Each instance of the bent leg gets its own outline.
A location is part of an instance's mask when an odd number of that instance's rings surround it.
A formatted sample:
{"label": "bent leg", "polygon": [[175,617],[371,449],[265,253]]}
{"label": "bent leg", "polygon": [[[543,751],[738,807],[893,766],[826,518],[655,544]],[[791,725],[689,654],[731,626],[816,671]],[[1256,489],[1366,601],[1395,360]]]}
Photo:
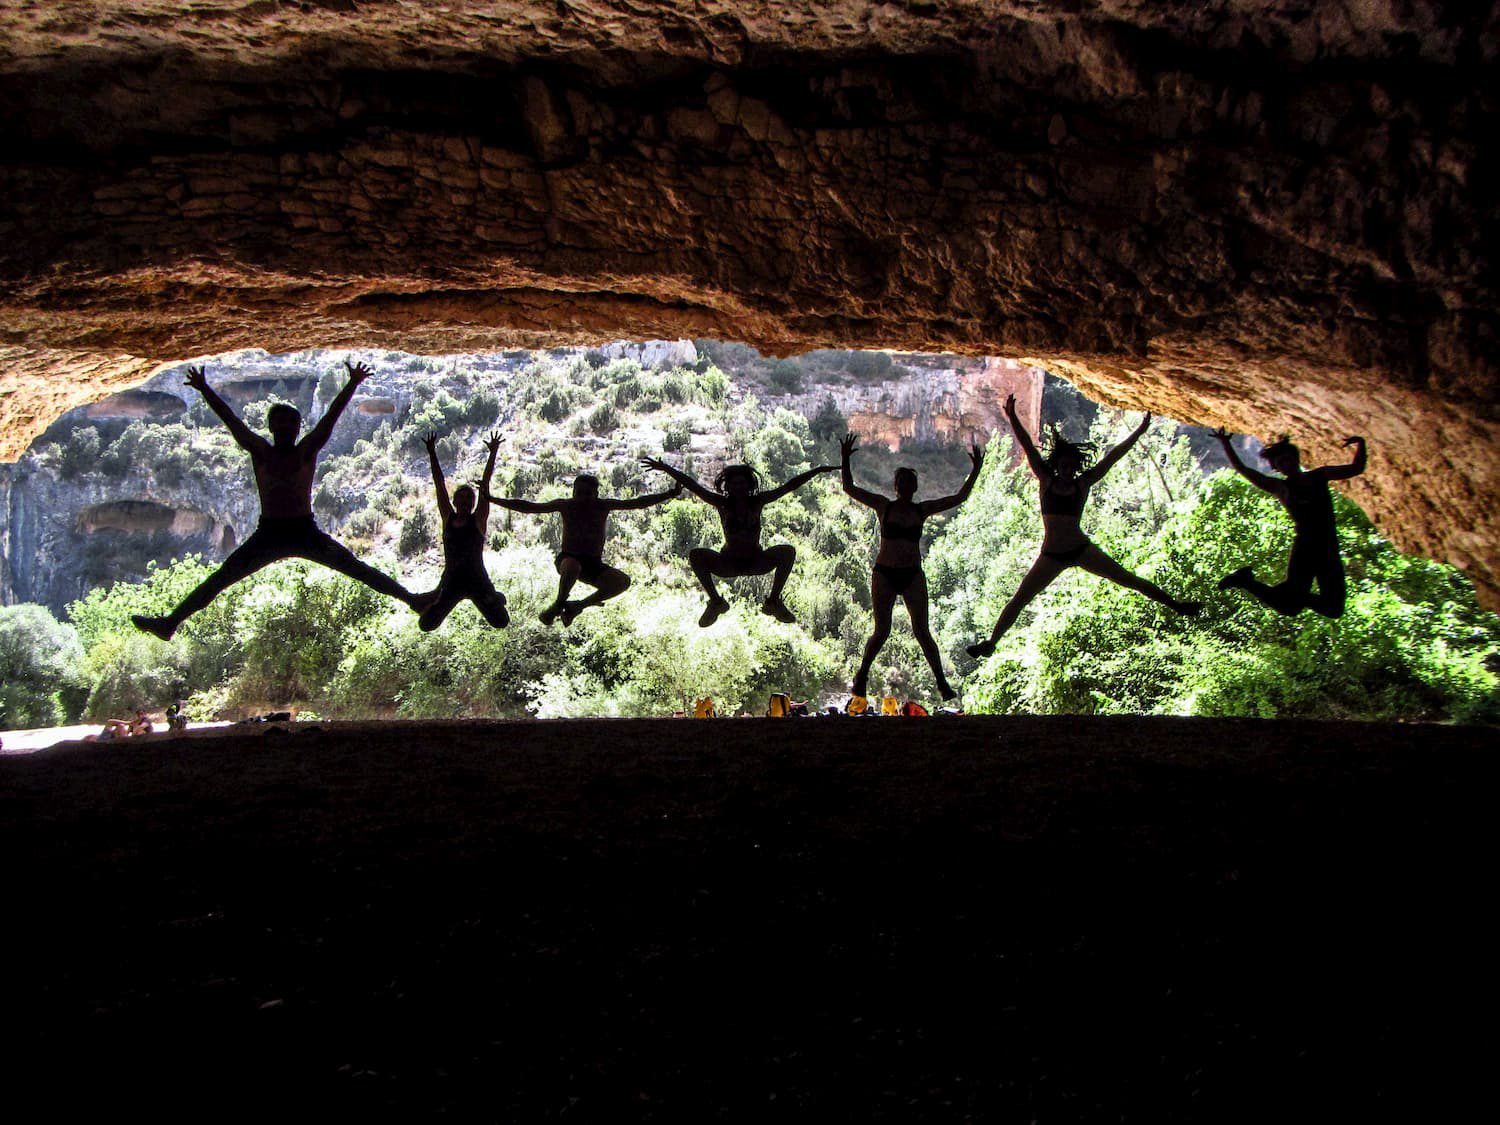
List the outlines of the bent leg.
{"label": "bent leg", "polygon": [[1149,598],[1178,612],[1195,612],[1198,607],[1196,603],[1178,601],[1151,582],[1129,571],[1095,545],[1089,544],[1076,564],[1090,572],[1124,587],[1143,594]]}
{"label": "bent leg", "polygon": [[874,571],[871,581],[872,608],[874,621],[874,629],[864,648],[861,663],[851,686],[853,695],[867,696],[868,676],[875,659],[888,639],[891,628],[893,607],[897,596],[884,575]]}
{"label": "bent leg", "polygon": [[1319,593],[1307,597],[1307,607],[1321,615],[1333,619],[1340,618],[1344,612],[1346,600],[1346,579],[1342,561],[1336,551],[1319,566],[1316,577]]}
{"label": "bent leg", "polygon": [[464,595],[456,589],[440,584],[439,588],[430,595],[432,601],[419,616],[419,628],[425,632],[432,631],[438,628],[462,599]]}
{"label": "bent leg", "polygon": [[[782,599],[781,594],[793,568],[796,556],[795,548],[788,544],[779,544],[762,551],[760,565],[767,569],[774,568],[775,573],[771,591],[761,607],[762,612],[785,623],[795,623],[795,616]],[[763,573],[763,569],[755,572]]]}
{"label": "bent leg", "polygon": [[1044,554],[1039,556],[1022,580],[1015,593],[1002,611],[988,640],[968,647],[969,654],[976,656],[984,656],[992,652],[1000,639],[1014,623],[1022,610],[1056,578],[1068,565]]}
{"label": "bent leg", "polygon": [[763,551],[764,557],[776,570],[768,600],[779,602],[784,588],[794,567],[796,556],[795,548],[789,544],[778,544]]}
{"label": "bent leg", "polygon": [[567,601],[567,597],[581,575],[582,565],[575,557],[560,557],[555,564],[559,577],[557,594],[554,602],[543,610],[538,616],[542,622],[549,625],[563,611]]}
{"label": "bent leg", "polygon": [[508,627],[510,619],[505,595],[496,590],[489,583],[485,583],[483,588],[470,595],[472,601],[488,624],[494,628],[501,629]]}
{"label": "bent leg", "polygon": [[[1311,588],[1318,569],[1306,548],[1294,541],[1285,578],[1282,583],[1272,586],[1251,578],[1245,580],[1243,588],[1274,611],[1286,616],[1292,616],[1309,606],[1312,601]],[[1342,569],[1340,565],[1339,584],[1342,587]]]}
{"label": "bent leg", "polygon": [[723,601],[714,582],[715,575],[724,576],[723,557],[719,552],[704,548],[694,548],[688,554],[690,566],[711,602]]}
{"label": "bent leg", "polygon": [[631,578],[619,569],[606,565],[602,565],[589,583],[595,587],[595,591],[577,604],[579,609],[599,605],[625,592],[631,585]]}
{"label": "bent leg", "polygon": [[906,606],[914,635],[933,673],[936,685],[942,698],[946,700],[952,699],[956,694],[947,680],[942,665],[941,652],[930,630],[928,586],[925,574],[919,572],[902,596]]}

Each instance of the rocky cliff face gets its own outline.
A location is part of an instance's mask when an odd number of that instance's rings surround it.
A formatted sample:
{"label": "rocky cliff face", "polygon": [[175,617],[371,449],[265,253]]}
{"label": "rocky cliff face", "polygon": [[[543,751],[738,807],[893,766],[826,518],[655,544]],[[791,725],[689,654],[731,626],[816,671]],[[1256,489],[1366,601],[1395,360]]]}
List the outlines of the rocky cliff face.
{"label": "rocky cliff face", "polygon": [[896,451],[906,442],[986,443],[992,433],[1009,431],[1003,410],[1007,395],[1015,394],[1019,416],[1033,434],[1039,433],[1044,371],[1007,359],[899,354],[892,357],[893,372],[886,380],[873,383],[818,384],[793,400],[805,415],[812,417],[823,400],[830,400],[865,442],[878,442]]}
{"label": "rocky cliff face", "polygon": [[7,487],[0,488],[5,526],[0,535],[0,603],[37,602],[59,613],[93,587],[119,579],[140,577],[146,561],[200,552],[210,559],[222,559],[254,526],[257,511],[253,491],[247,494],[243,478],[217,484],[211,479],[187,479],[168,486],[157,481],[144,463],[123,479],[113,480],[96,473],[66,481],[29,455],[7,468]]}
{"label": "rocky cliff face", "polygon": [[374,345],[435,352],[686,336],[744,340],[779,354],[827,345],[1005,355],[1067,374],[1097,398],[1260,434],[1291,429],[1323,461],[1351,431],[1372,436],[1372,471],[1353,491],[1398,542],[1465,565],[1492,599],[1500,589],[1494,504],[1497,421],[1493,73],[1500,37],[1495,4],[1432,0],[1395,4],[1005,0],[900,5],[812,0],[572,0],[568,4],[225,3],[195,8],[159,0],[0,3],[0,379],[0,441],[10,457],[64,410],[130,384],[161,362],[238,346]]}

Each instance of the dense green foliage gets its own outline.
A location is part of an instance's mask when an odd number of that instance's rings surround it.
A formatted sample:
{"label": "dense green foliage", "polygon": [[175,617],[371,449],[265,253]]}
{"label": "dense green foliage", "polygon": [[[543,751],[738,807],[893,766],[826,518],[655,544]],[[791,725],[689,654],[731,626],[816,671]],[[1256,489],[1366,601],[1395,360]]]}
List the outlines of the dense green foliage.
{"label": "dense green foliage", "polygon": [[82,702],[83,682],[80,670],[82,651],[75,629],[56,621],[45,607],[25,604],[0,608],[0,730],[50,726],[64,721],[71,714],[76,714]]}
{"label": "dense green foliage", "polygon": [[[785,597],[800,623],[785,626],[757,612],[768,578],[726,582],[735,609],[710,630],[695,625],[704,600],[685,563],[687,550],[721,541],[716,515],[691,496],[612,518],[608,557],[635,579],[632,590],[565,630],[536,620],[555,592],[556,519],[495,511],[490,522],[488,569],[511,602],[512,627],[494,631],[466,604],[437,632],[422,633],[412,612],[310,563],[281,563],[228,592],[165,644],[134,630],[129,614],[164,612],[210,570],[197,556],[149,568],[143,580],[97,589],[71,607],[69,627],[31,606],[3,611],[6,669],[5,716],[106,716],[184,696],[199,719],[298,705],[332,717],[668,714],[710,694],[723,712],[762,711],[771,691],[830,698],[845,686],[870,628],[869,581],[876,521],[826,475],[765,511],[765,542],[791,542],[799,558]],[[1179,596],[1204,599],[1205,612],[1189,620],[1089,574],[1070,569],[1030,607],[992,658],[977,664],[963,646],[985,634],[1036,554],[1041,532],[1035,481],[1000,434],[969,503],[926,526],[933,626],[970,710],[1497,720],[1500,693],[1481,659],[1500,642],[1500,621],[1479,609],[1471,586],[1453,569],[1398,554],[1351,502],[1336,501],[1350,584],[1345,618],[1277,617],[1241,593],[1217,591],[1216,578],[1242,564],[1273,581],[1284,569],[1291,527],[1277,503],[1226,472],[1205,479],[1185,439],[1161,420],[1092,494],[1084,528],[1122,563]],[[501,370],[390,355],[417,375],[408,409],[366,426],[349,451],[321,463],[314,500],[319,519],[354,549],[417,590],[432,587],[441,567],[437,517],[420,436],[436,429],[450,487],[479,475],[485,431],[498,426],[503,442],[494,491],[543,499],[566,493],[577,471],[597,472],[606,494],[627,496],[666,485],[638,466],[639,455],[662,453],[704,478],[725,461],[749,460],[771,485],[812,465],[834,463],[842,420],[830,398],[807,406],[813,417],[761,401],[796,386],[786,361],[765,361],[750,384],[733,383],[715,364],[733,346],[713,345],[695,365],[659,371],[596,353],[536,357]],[[146,457],[158,474],[249,473],[225,431],[199,418],[197,430],[135,422],[101,452],[98,432],[82,427],[48,453],[60,473],[104,472],[123,457]],[[968,461],[958,447],[935,446],[858,454],[859,483],[888,493],[896,464],[914,465],[929,497],[957,487]],[[930,699],[932,678],[898,608],[896,629],[874,668],[871,689]],[[885,375],[890,356],[829,352],[801,358],[802,370],[835,371],[853,381]],[[1079,408],[1071,413],[1104,446],[1120,440],[1131,420]],[[329,365],[317,386],[321,403],[341,385],[340,365]],[[262,422],[268,399],[245,410],[253,425]]]}

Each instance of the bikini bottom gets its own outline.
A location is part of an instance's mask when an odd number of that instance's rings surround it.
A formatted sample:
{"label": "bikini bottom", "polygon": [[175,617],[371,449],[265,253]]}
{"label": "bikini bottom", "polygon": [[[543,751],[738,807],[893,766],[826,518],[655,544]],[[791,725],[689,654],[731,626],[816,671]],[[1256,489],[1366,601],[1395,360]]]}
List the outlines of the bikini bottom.
{"label": "bikini bottom", "polygon": [[1091,544],[1088,540],[1075,547],[1059,551],[1041,551],[1042,555],[1068,566],[1076,564]]}
{"label": "bikini bottom", "polygon": [[881,574],[889,584],[896,595],[904,594],[918,576],[923,573],[921,565],[907,566],[896,566],[876,563],[873,568],[875,572]]}

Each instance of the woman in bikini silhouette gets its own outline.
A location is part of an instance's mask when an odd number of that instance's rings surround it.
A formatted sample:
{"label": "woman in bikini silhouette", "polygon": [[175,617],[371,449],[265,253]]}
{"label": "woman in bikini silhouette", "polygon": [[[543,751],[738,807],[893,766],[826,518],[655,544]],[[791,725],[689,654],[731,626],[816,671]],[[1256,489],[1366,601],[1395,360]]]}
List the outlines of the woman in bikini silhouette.
{"label": "woman in bikini silhouette", "polygon": [[853,696],[866,697],[870,668],[889,636],[895,602],[899,597],[905,602],[914,635],[934,675],[938,690],[945,701],[957,695],[945,677],[937,644],[930,631],[927,581],[921,563],[921,536],[925,519],[934,514],[954,508],[966,501],[979,475],[984,457],[977,446],[970,446],[971,473],[957,493],[937,500],[915,501],[919,480],[915,471],[905,467],[896,469],[893,484],[897,496],[893,499],[855,486],[850,461],[858,445],[857,435],[849,432],[841,442],[843,489],[851,498],[877,511],[880,529],[880,547],[870,580],[874,630],[865,647],[861,663],[850,689]]}
{"label": "woman in bikini silhouette", "polygon": [[1084,468],[1092,447],[1055,438],[1048,456],[1043,458],[1015,412],[1015,398],[1012,394],[1005,402],[1005,412],[1040,487],[1040,504],[1044,525],[1044,538],[1039,556],[1000,615],[989,639],[967,647],[971,656],[988,657],[1024,608],[1064,570],[1074,565],[1140,593],[1181,614],[1195,614],[1201,607],[1200,602],[1176,600],[1152,583],[1131,573],[1094,544],[1081,530],[1080,519],[1089,492],[1143,435],[1151,420],[1149,412],[1134,432],[1091,467]]}
{"label": "woman in bikini silhouette", "polygon": [[442,519],[442,541],[445,563],[438,587],[425,597],[426,606],[419,615],[419,626],[424,631],[436,630],[461,601],[469,598],[492,628],[506,628],[509,618],[505,595],[495,590],[486,571],[483,555],[490,505],[488,487],[493,475],[500,438],[498,433],[491,433],[485,443],[489,456],[478,488],[465,484],[454,490],[450,498],[436,450],[438,435],[433,431],[422,439],[427,450],[437,501]]}
{"label": "woman in bikini silhouette", "polygon": [[[1296,529],[1284,582],[1271,586],[1257,580],[1250,567],[1241,567],[1220,580],[1220,589],[1241,588],[1280,614],[1292,616],[1306,609],[1336,620],[1345,610],[1346,580],[1339,548],[1329,481],[1347,480],[1364,472],[1368,461],[1364,437],[1350,435],[1342,445],[1356,447],[1351,463],[1303,470],[1300,465],[1300,450],[1285,436],[1262,451],[1262,459],[1284,479],[1267,476],[1248,467],[1233,448],[1228,433],[1221,427],[1216,434],[1233,468],[1253,484],[1282,502]],[[1316,580],[1318,593],[1311,592]]]}

